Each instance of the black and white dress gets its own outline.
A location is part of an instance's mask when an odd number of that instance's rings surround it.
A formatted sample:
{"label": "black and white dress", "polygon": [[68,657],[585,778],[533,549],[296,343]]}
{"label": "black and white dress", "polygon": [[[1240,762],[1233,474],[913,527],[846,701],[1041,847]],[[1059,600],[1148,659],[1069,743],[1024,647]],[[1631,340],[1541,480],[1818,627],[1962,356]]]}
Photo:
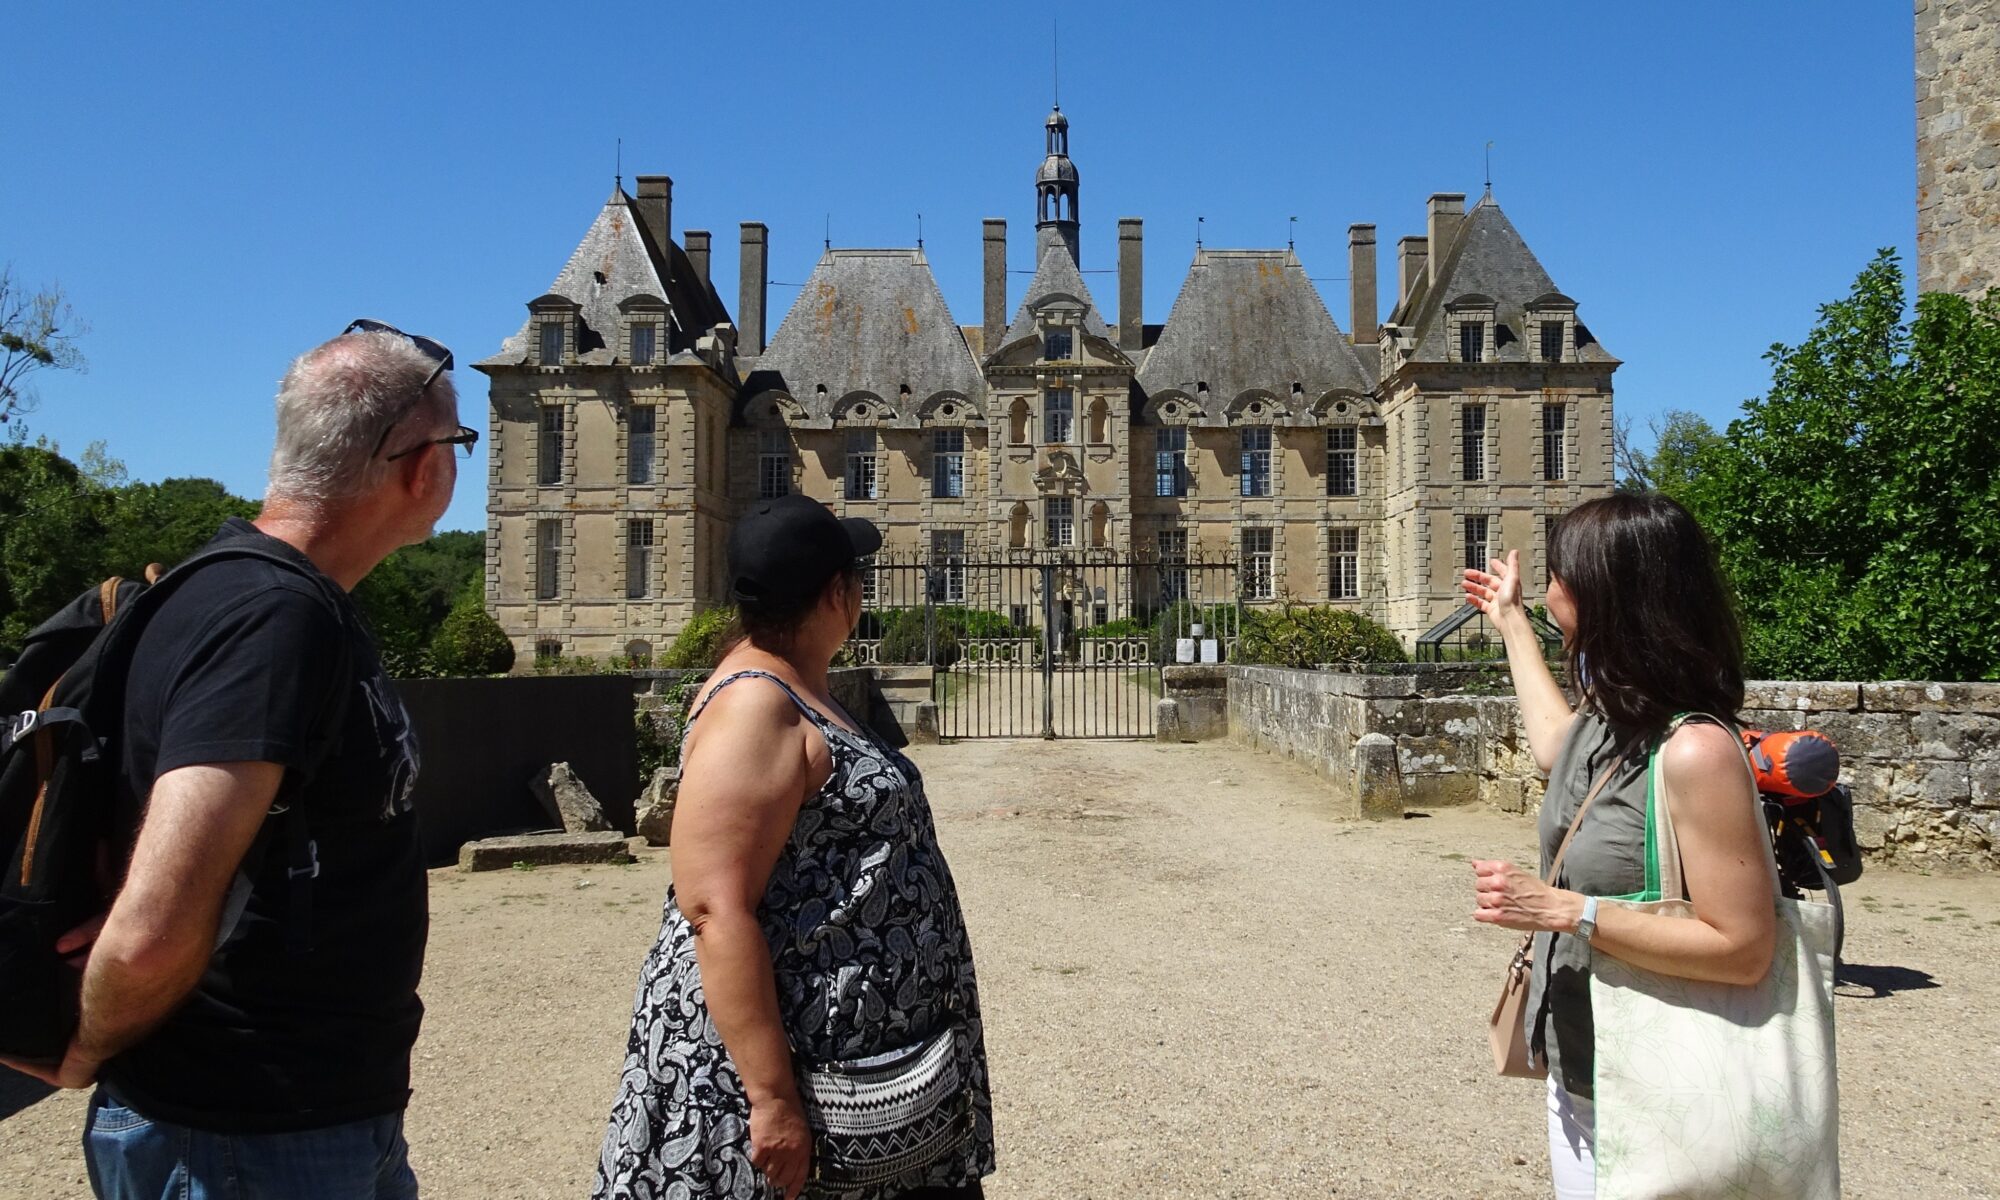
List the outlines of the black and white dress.
{"label": "black and white dress", "polygon": [[[823,736],[833,763],[827,782],[803,804],[757,913],[772,954],[781,1021],[797,1055],[814,1062],[856,1059],[907,1047],[958,1021],[969,1036],[958,1037],[960,1077],[970,1081],[976,1126],[964,1148],[934,1166],[923,1187],[969,1186],[994,1169],[991,1108],[973,962],[957,894],[940,849],[919,773],[906,757],[874,739],[839,726],[766,671],[740,671],[718,683],[689,720],[689,728],[720,689],[754,676],[780,686]],[[603,1145],[592,1200],[769,1200],[778,1194],[750,1162],[748,1101],[706,1005],[690,926],[669,888],[661,932],[641,971],[628,1050]],[[853,1192],[844,1200],[889,1200],[890,1192]]]}

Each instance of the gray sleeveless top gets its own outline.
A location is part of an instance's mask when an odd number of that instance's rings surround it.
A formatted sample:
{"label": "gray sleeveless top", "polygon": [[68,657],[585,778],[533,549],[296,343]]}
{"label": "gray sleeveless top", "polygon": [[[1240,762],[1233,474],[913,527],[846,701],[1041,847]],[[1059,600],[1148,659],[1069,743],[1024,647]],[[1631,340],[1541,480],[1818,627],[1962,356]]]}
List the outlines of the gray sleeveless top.
{"label": "gray sleeveless top", "polygon": [[[1648,760],[1651,741],[1635,747],[1586,815],[1568,851],[1555,886],[1601,897],[1652,899],[1646,892],[1645,843],[1648,803]],[[1532,1046],[1547,1058],[1550,1074],[1572,1093],[1587,1098],[1593,1095],[1594,1031],[1590,1002],[1590,948],[1578,938],[1565,934],[1542,933],[1535,935],[1533,972],[1523,1014]],[[1617,758],[1621,746],[1601,714],[1580,709],[1553,765],[1539,817],[1541,869],[1545,872],[1577,812],[1595,782]]]}

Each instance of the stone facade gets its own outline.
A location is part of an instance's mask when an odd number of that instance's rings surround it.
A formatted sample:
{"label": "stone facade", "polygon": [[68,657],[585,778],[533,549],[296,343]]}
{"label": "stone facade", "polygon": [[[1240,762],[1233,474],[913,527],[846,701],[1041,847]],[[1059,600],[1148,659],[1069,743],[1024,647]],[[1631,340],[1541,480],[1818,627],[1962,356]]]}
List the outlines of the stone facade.
{"label": "stone facade", "polygon": [[[734,516],[759,498],[796,491],[882,526],[888,558],[1074,562],[1182,558],[1236,563],[1233,590],[1194,599],[1350,606],[1386,624],[1407,642],[1460,607],[1460,568],[1518,547],[1540,581],[1550,519],[1612,488],[1612,376],[1619,362],[1599,345],[1489,193],[1468,209],[1461,193],[1431,197],[1425,237],[1404,240],[1390,318],[1378,322],[1374,226],[1350,228],[1350,333],[1342,332],[1294,251],[1198,249],[1164,324],[1142,319],[1143,223],[1120,220],[1117,323],[1100,315],[1077,258],[1080,184],[1061,112],[1046,122],[1047,156],[1037,172],[1036,270],[1009,321],[1005,221],[985,221],[982,324],[956,324],[922,249],[826,249],[767,346],[763,333],[769,231],[744,223],[740,332],[708,283],[709,234],[670,235],[671,181],[643,175],[636,198],[618,188],[521,330],[478,367],[492,378],[488,601],[526,668],[547,654],[644,656],[660,649],[695,611],[726,601],[722,551]],[[1147,572],[1148,582],[1093,608],[1095,620],[1138,616],[1173,599],[1173,573]],[[1223,587],[1226,573],[1193,572],[1192,578]]]}
{"label": "stone facade", "polygon": [[[1337,804],[1354,814],[1394,815],[1396,801],[1414,807],[1485,802],[1508,812],[1535,812],[1544,789],[1511,694],[1488,694],[1499,679],[1472,667],[1402,668],[1386,674],[1353,674],[1232,666],[1179,680],[1180,667],[1166,669],[1170,700],[1185,686],[1198,706],[1219,686],[1227,691],[1227,737],[1298,760],[1333,783]],[[1834,740],[1842,755],[1842,780],[1853,792],[1860,843],[1872,859],[1919,865],[2000,865],[2000,685],[1961,683],[1754,682],[1748,686],[1743,720],[1758,729],[1816,729]],[[1392,780],[1371,771],[1366,738],[1378,734],[1393,743],[1397,772]]]}
{"label": "stone facade", "polygon": [[1918,273],[1920,290],[1978,296],[2000,282],[2000,0],[1915,0],[1916,66]]}

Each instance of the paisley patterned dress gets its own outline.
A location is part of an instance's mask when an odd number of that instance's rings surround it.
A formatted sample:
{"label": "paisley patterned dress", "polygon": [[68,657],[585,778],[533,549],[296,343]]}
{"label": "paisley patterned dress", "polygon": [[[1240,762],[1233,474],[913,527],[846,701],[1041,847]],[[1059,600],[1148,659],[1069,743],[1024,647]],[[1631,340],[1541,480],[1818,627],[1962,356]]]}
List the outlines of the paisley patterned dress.
{"label": "paisley patterned dress", "polygon": [[[781,1020],[797,1056],[813,1062],[855,1059],[907,1047],[956,1022],[960,1077],[970,1082],[975,1125],[965,1147],[934,1165],[921,1187],[970,1186],[994,1169],[991,1104],[972,956],[955,887],[940,849],[919,773],[905,755],[832,722],[768,672],[740,671],[718,683],[687,723],[689,729],[716,692],[746,678],[766,679],[783,689],[825,740],[833,764],[826,783],[803,804],[757,913],[772,954]],[[773,1200],[779,1194],[750,1163],[749,1108],[742,1085],[707,1009],[690,926],[669,888],[660,934],[641,971],[627,1055],[604,1139],[593,1200]],[[895,1193],[873,1190],[846,1193],[840,1200],[889,1200]]]}

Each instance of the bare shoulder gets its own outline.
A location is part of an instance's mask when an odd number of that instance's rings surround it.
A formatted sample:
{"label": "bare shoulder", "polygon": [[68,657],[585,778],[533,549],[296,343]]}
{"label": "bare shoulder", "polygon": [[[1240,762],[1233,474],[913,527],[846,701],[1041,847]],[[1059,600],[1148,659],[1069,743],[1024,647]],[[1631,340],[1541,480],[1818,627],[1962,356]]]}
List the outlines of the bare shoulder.
{"label": "bare shoulder", "polygon": [[716,683],[702,692],[701,723],[705,727],[751,725],[765,728],[795,724],[800,717],[797,707],[779,684],[761,676],[749,676],[727,683],[730,673],[718,670]]}
{"label": "bare shoulder", "polygon": [[1673,733],[1664,746],[1661,757],[1662,767],[1676,786],[1712,787],[1741,785],[1748,786],[1749,778],[1740,744],[1731,731],[1710,721],[1688,721]]}

